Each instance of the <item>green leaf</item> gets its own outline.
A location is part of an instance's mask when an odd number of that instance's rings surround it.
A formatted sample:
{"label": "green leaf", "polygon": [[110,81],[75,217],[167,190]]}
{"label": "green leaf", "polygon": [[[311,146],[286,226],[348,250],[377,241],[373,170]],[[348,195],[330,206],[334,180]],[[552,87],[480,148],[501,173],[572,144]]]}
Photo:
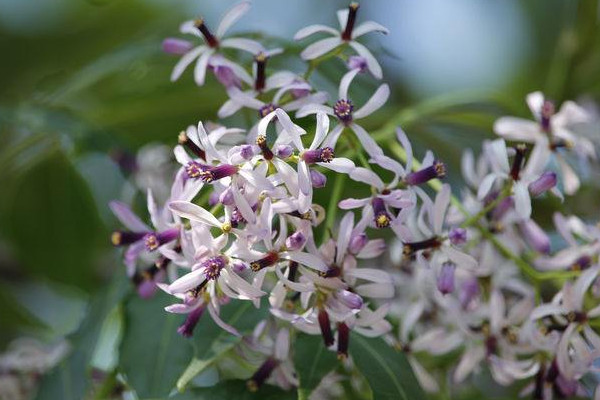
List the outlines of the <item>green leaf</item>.
{"label": "green leaf", "polygon": [[93,299],[86,317],[77,332],[68,338],[73,350],[71,354],[43,378],[37,393],[37,400],[55,399],[70,400],[78,400],[83,399],[90,388],[89,367],[95,348],[100,336],[101,329],[108,314],[121,300],[129,287],[129,282],[120,274],[109,287],[103,290]]}
{"label": "green leaf", "polygon": [[103,231],[93,199],[84,181],[62,153],[56,151],[23,175],[12,181],[8,188],[3,188],[7,208],[0,225],[22,264],[29,272],[79,287],[92,288],[94,284],[93,260]]}
{"label": "green leaf", "polygon": [[[241,339],[232,335],[216,325],[208,315],[204,315],[195,330],[193,342],[194,348],[194,357],[186,369],[177,382],[177,389],[182,392],[192,379],[203,372],[230,351]],[[266,313],[266,308],[256,309],[250,301],[232,301],[231,303],[223,307],[221,311],[221,318],[230,325],[234,326],[239,332],[243,334],[252,330],[259,321],[263,319]]]}
{"label": "green leaf", "polygon": [[247,387],[245,381],[237,380],[228,380],[211,387],[195,389],[175,397],[175,399],[214,400],[287,400],[297,399],[294,391],[285,391],[279,388],[266,384],[260,387],[258,391],[252,393]]}
{"label": "green leaf", "polygon": [[317,335],[309,335],[300,333],[297,337],[294,347],[299,350],[294,353],[294,364],[299,378],[298,399],[307,399],[312,391],[318,386],[324,376],[334,369],[338,363],[335,353],[328,350],[323,343],[321,336]]}
{"label": "green leaf", "polygon": [[373,400],[412,400],[425,399],[425,395],[420,387],[404,354],[391,348],[380,338],[367,338],[353,333],[350,342],[350,353],[357,367],[368,381],[373,393]]}
{"label": "green leaf", "polygon": [[162,292],[158,292],[152,299],[147,300],[134,296],[125,304],[125,328],[120,350],[120,367],[125,374],[128,382],[135,390],[140,398],[151,397],[166,397],[173,389],[177,380],[188,364],[193,352],[190,342],[177,333],[177,327],[182,321],[182,316],[168,313],[163,308],[172,302],[173,298]]}

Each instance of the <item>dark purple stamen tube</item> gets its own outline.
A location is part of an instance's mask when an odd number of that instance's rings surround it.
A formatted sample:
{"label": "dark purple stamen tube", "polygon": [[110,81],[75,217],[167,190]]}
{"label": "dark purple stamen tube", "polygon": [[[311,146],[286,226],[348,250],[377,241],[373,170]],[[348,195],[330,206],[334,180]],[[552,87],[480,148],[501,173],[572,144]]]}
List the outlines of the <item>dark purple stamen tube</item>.
{"label": "dark purple stamen tube", "polygon": [[352,38],[352,34],[354,27],[356,19],[356,15],[359,8],[359,3],[354,2],[349,5],[349,12],[347,22],[344,30],[342,33],[341,38],[345,41],[350,41]]}
{"label": "dark purple stamen tube", "polygon": [[324,343],[326,347],[330,347],[334,342],[334,338],[331,330],[330,321],[329,317],[326,311],[322,309],[318,314],[318,320]]}
{"label": "dark purple stamen tube", "polygon": [[257,137],[256,142],[256,143],[259,147],[265,160],[272,160],[274,156],[274,155],[270,148],[268,147],[266,137],[262,135]]}
{"label": "dark purple stamen tube", "polygon": [[256,68],[256,76],[255,83],[254,87],[256,91],[261,92],[265,87],[266,79],[266,75],[265,73],[267,57],[264,53],[261,52],[255,56]]}
{"label": "dark purple stamen tube", "polygon": [[375,197],[372,201],[372,205],[374,213],[374,217],[375,223],[378,228],[384,228],[388,227],[391,221],[391,218],[386,209],[384,201],[380,197]]}
{"label": "dark purple stamen tube", "polygon": [[204,182],[208,183],[222,179],[233,175],[237,173],[238,167],[228,164],[223,164],[218,166],[212,167],[200,172],[200,177]]}
{"label": "dark purple stamen tube", "polygon": [[149,232],[141,232],[119,231],[114,231],[111,236],[111,241],[114,246],[122,246],[129,245],[142,239]]}
{"label": "dark purple stamen tube", "polygon": [[279,261],[279,256],[277,252],[270,252],[264,257],[251,263],[250,264],[250,268],[255,272],[256,272],[264,268],[269,267],[275,264]]}
{"label": "dark purple stamen tube", "polygon": [[436,159],[431,166],[422,169],[418,171],[409,173],[405,176],[404,181],[409,185],[417,185],[425,183],[433,179],[445,177],[446,173],[446,168],[444,163]]}
{"label": "dark purple stamen tube", "polygon": [[209,47],[214,48],[218,47],[219,43],[217,38],[212,34],[204,22],[204,21],[201,17],[194,22],[195,27],[201,32],[204,37],[206,42]]}
{"label": "dark purple stamen tube", "polygon": [[325,148],[310,150],[306,150],[301,154],[301,158],[308,164],[313,164],[321,162],[326,163],[331,162],[334,158],[334,150],[330,147],[323,147]]}
{"label": "dark purple stamen tube", "polygon": [[337,355],[338,359],[342,360],[348,358],[349,336],[350,331],[348,326],[343,322],[337,324],[338,332],[338,344]]}
{"label": "dark purple stamen tube", "polygon": [[258,390],[259,387],[269,378],[273,371],[278,365],[279,361],[272,357],[268,357],[264,362],[254,374],[251,378],[247,383],[248,389],[253,392]]}
{"label": "dark purple stamen tube", "polygon": [[199,147],[187,136],[186,132],[183,131],[179,134],[178,138],[178,142],[179,144],[184,146],[194,154],[198,157],[204,160],[206,159],[205,151],[203,150]]}
{"label": "dark purple stamen tube", "polygon": [[516,153],[514,157],[513,162],[511,169],[510,174],[513,180],[519,180],[520,173],[523,163],[527,149],[527,148],[524,144],[520,144],[515,147]]}
{"label": "dark purple stamen tube", "polygon": [[418,242],[408,242],[403,244],[403,252],[405,256],[409,256],[420,250],[430,249],[440,247],[441,243],[438,237],[434,237]]}
{"label": "dark purple stamen tube", "polygon": [[200,306],[188,314],[183,324],[177,328],[177,332],[183,336],[188,338],[192,336],[193,332],[201,317],[205,309],[205,306]]}

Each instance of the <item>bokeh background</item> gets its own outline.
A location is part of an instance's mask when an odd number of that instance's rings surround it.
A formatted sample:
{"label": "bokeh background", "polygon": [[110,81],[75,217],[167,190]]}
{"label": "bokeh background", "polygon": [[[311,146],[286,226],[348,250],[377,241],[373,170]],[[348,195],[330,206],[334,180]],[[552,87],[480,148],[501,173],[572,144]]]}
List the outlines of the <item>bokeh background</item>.
{"label": "bokeh background", "polygon": [[[106,205],[112,198],[127,201],[143,211],[143,196],[136,187],[151,185],[154,177],[170,173],[167,167],[178,131],[200,120],[212,120],[226,96],[212,76],[201,90],[194,85],[189,71],[176,83],[169,82],[169,74],[177,59],[160,51],[163,37],[178,36],[178,23],[202,13],[213,25],[234,0],[0,0],[0,353],[14,348],[16,338],[34,338],[44,345],[60,343],[66,339],[71,348],[67,362],[32,382],[43,385],[38,398],[80,398],[90,385],[90,361],[98,371],[114,368],[116,343],[123,336],[119,300],[131,293],[118,252],[110,244],[110,232],[119,226]],[[384,110],[368,120],[364,127],[375,130],[391,120],[402,124],[420,152],[429,147],[450,164],[449,178],[458,181],[460,152],[467,147],[477,148],[481,141],[492,136],[491,125],[500,114],[528,116],[523,96],[534,90],[542,90],[558,102],[574,98],[593,111],[600,97],[600,47],[598,2],[594,0],[364,0],[360,19],[373,19],[390,28],[390,36],[368,38],[371,49],[383,60],[385,80],[393,86],[392,97]],[[251,11],[234,30],[257,37],[272,46],[284,46],[288,53],[297,54],[302,47],[288,40],[298,29],[311,23],[335,24],[335,10],[347,6],[346,0],[255,0]],[[589,179],[577,199],[568,199],[566,207],[590,217],[598,218],[598,176],[589,171]],[[325,63],[314,79],[333,91],[344,67],[338,59]],[[303,64],[273,59],[273,65],[302,71]],[[557,206],[550,201],[541,211],[542,220]],[[364,79],[364,96],[371,93],[376,83]],[[585,133],[600,144],[598,129]],[[244,123],[233,118],[231,125]]]}

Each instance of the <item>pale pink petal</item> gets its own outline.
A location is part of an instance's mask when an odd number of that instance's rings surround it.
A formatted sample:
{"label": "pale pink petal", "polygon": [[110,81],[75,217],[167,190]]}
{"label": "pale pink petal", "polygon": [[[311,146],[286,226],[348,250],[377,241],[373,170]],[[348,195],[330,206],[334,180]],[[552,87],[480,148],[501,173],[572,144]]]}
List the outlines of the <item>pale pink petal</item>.
{"label": "pale pink petal", "polygon": [[147,225],[140,220],[138,216],[134,214],[130,207],[124,203],[119,201],[112,201],[108,204],[112,212],[123,225],[132,231],[137,232],[143,232],[151,230]]}

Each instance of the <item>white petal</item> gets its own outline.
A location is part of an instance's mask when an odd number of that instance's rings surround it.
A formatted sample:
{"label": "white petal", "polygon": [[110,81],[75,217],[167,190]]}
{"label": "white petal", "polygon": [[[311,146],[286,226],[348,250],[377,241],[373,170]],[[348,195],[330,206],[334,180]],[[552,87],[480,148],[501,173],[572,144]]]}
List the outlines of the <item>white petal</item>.
{"label": "white petal", "polygon": [[463,355],[453,376],[454,382],[459,383],[463,381],[478,365],[482,361],[485,356],[485,350],[481,347],[472,347],[466,351]]}
{"label": "white petal", "polygon": [[171,77],[171,81],[176,81],[182,74],[187,67],[197,58],[204,52],[208,49],[206,46],[200,46],[195,48],[184,54],[175,66],[172,72]]}
{"label": "white petal", "polygon": [[318,163],[316,164],[329,169],[335,171],[339,173],[348,173],[356,168],[354,162],[347,158],[337,157],[332,160],[331,162],[327,163]]}
{"label": "white petal", "polygon": [[405,151],[406,155],[406,171],[412,171],[412,164],[413,156],[412,147],[407,135],[402,129],[403,128],[398,127],[396,133],[397,137]]}
{"label": "white petal", "polygon": [[236,87],[232,87],[227,90],[227,93],[232,100],[240,105],[254,109],[259,109],[263,107],[265,103],[257,99],[252,95],[256,93],[251,94],[247,92],[242,91]]}
{"label": "white petal", "polygon": [[349,71],[342,77],[342,78],[340,82],[338,93],[338,99],[343,99],[347,100],[348,98],[348,92],[349,86],[359,71],[359,69],[353,69]]}
{"label": "white petal", "polygon": [[373,113],[380,108],[386,103],[388,99],[390,94],[390,90],[388,84],[382,84],[368,101],[358,110],[354,114],[354,118],[358,119],[363,118]]}
{"label": "white petal", "polygon": [[351,211],[345,214],[340,223],[337,240],[337,251],[336,264],[341,265],[342,260],[346,255],[347,248],[352,232],[352,228],[354,225],[354,215]]}
{"label": "white petal", "polygon": [[450,200],[451,193],[450,190],[450,185],[447,184],[443,184],[442,188],[436,196],[434,207],[433,225],[434,233],[438,235],[441,234],[445,218],[446,213]]}
{"label": "white petal", "polygon": [[214,322],[220,327],[230,333],[236,336],[241,337],[241,334],[232,326],[224,322],[220,317],[212,302],[208,304],[208,309],[210,314]]}
{"label": "white petal", "polygon": [[378,156],[383,155],[383,151],[375,141],[368,133],[364,128],[355,123],[349,125],[354,132],[367,153],[370,157],[374,158]]}
{"label": "white petal", "polygon": [[329,106],[318,104],[309,104],[299,109],[296,113],[296,118],[302,118],[306,116],[311,114],[315,114],[319,112],[323,112],[329,115],[334,115],[333,109]]}
{"label": "white petal", "polygon": [[323,147],[330,147],[335,149],[339,136],[341,135],[344,129],[344,125],[340,124],[338,124],[327,136],[324,142],[323,143]]}
{"label": "white petal", "polygon": [[133,213],[129,206],[122,202],[118,201],[112,201],[108,204],[113,213],[119,220],[123,225],[132,231],[137,232],[143,232],[151,230],[147,225],[140,220],[138,216]]}
{"label": "white petal", "polygon": [[350,46],[354,48],[358,54],[366,60],[368,68],[371,73],[375,78],[380,79],[382,78],[382,71],[381,67],[376,59],[368,49],[363,45],[354,41],[349,42]]}
{"label": "white petal", "polygon": [[205,80],[206,72],[208,65],[209,60],[214,51],[210,50],[205,52],[199,57],[194,69],[194,79],[197,85],[201,86],[204,85]]}
{"label": "white petal", "polygon": [[493,130],[496,134],[508,140],[529,142],[533,142],[542,137],[538,123],[520,118],[512,117],[500,117],[494,124]]}
{"label": "white petal", "polygon": [[169,207],[175,214],[179,216],[190,220],[199,222],[220,228],[222,224],[219,221],[215,216],[203,208],[199,206],[189,202],[179,201],[174,201],[169,203]]}
{"label": "white petal", "polygon": [[562,183],[564,188],[564,192],[569,195],[572,195],[576,193],[580,186],[580,181],[576,173],[566,161],[561,157],[557,157],[557,159],[561,168],[562,176]]}
{"label": "white petal", "polygon": [[223,17],[217,28],[216,32],[216,36],[219,38],[223,37],[227,30],[241,18],[249,9],[251,5],[251,1],[242,1],[231,8]]}
{"label": "white petal", "polygon": [[305,60],[311,60],[319,57],[327,53],[342,44],[342,40],[338,37],[329,38],[320,40],[310,45],[300,53],[301,57]]}
{"label": "white petal", "polygon": [[495,182],[497,177],[494,173],[487,175],[481,182],[478,189],[477,197],[479,200],[483,200],[488,193],[489,193],[493,186]]}
{"label": "white petal", "polygon": [[355,39],[367,33],[373,32],[375,31],[380,32],[384,34],[388,34],[389,30],[385,27],[375,22],[371,21],[367,21],[354,28],[352,34],[352,38]]}
{"label": "white petal", "polygon": [[385,186],[383,182],[376,173],[371,170],[361,167],[357,167],[351,171],[349,175],[351,179],[356,181],[365,183],[378,189],[378,190],[382,190]]}
{"label": "white petal", "polygon": [[448,257],[452,261],[457,264],[458,267],[466,269],[472,271],[477,267],[477,262],[475,258],[468,254],[462,252],[458,250],[451,246],[443,246],[442,250]]}
{"label": "white petal", "polygon": [[522,181],[517,181],[514,185],[514,189],[515,209],[521,218],[526,219],[530,219],[532,210],[531,200],[528,188]]}
{"label": "white petal", "polygon": [[526,101],[529,108],[534,116],[539,120],[541,115],[541,111],[544,103],[544,94],[540,91],[535,91],[537,92],[529,93],[526,97]]}
{"label": "white petal", "polygon": [[168,286],[168,293],[183,293],[197,286],[205,280],[204,272],[204,268],[200,268],[184,275],[178,279]]}
{"label": "white petal", "polygon": [[259,43],[253,40],[244,38],[229,38],[231,39],[226,39],[220,42],[220,47],[227,48],[232,48],[241,50],[246,51],[255,55],[259,53],[264,51],[264,47]]}
{"label": "white petal", "polygon": [[324,25],[316,24],[314,25],[310,25],[305,27],[301,29],[294,35],[293,39],[297,41],[297,40],[301,40],[316,33],[321,32],[329,33],[333,35],[338,35],[338,31],[330,27]]}
{"label": "white petal", "polygon": [[317,115],[317,121],[316,125],[315,136],[311,145],[310,146],[311,149],[315,149],[321,144],[323,140],[329,132],[329,118],[326,113],[318,112]]}
{"label": "white petal", "polygon": [[324,272],[328,271],[328,267],[323,260],[319,257],[312,254],[308,253],[294,251],[292,252],[286,252],[280,253],[280,257],[294,261],[300,264],[308,267],[314,269]]}

